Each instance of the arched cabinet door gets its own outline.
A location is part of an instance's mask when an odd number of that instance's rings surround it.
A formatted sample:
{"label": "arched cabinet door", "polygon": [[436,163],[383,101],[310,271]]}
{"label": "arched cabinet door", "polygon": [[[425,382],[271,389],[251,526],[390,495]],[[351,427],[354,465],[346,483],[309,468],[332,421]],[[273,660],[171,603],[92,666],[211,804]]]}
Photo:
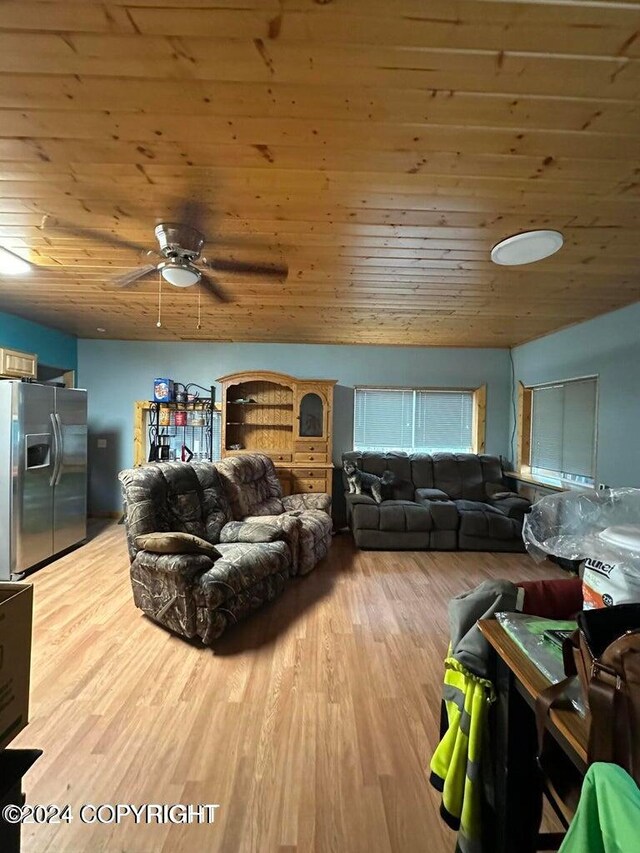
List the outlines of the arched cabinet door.
{"label": "arched cabinet door", "polygon": [[300,396],[298,410],[298,438],[315,438],[326,439],[326,400],[316,392],[310,391]]}
{"label": "arched cabinet door", "polygon": [[297,388],[297,392],[294,406],[295,420],[294,428],[296,437],[294,461],[298,463],[328,463],[330,447],[331,407],[326,392],[326,384],[299,382]]}

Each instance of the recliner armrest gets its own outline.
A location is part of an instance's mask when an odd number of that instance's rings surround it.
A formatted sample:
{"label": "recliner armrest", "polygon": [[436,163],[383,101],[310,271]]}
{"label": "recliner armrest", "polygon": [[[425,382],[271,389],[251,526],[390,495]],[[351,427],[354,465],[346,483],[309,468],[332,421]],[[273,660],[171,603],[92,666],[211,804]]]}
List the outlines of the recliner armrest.
{"label": "recliner armrest", "polygon": [[331,496],[326,493],[303,493],[283,497],[282,501],[284,505],[285,511],[296,510],[306,510],[311,509],[320,510],[329,513],[331,506]]}
{"label": "recliner armrest", "polygon": [[488,498],[492,500],[496,498],[499,495],[503,497],[516,497],[521,498],[522,496],[517,493],[510,490],[503,483],[485,482],[485,492]]}
{"label": "recliner armrest", "polygon": [[252,522],[240,521],[233,521],[225,524],[220,533],[220,543],[250,543],[254,544],[259,543],[264,543],[282,540],[286,538],[286,532],[283,528],[276,525],[265,522],[251,521]]}
{"label": "recliner armrest", "polygon": [[509,517],[522,521],[525,514],[531,509],[531,502],[522,496],[515,494],[511,494],[503,497],[499,497],[495,496],[489,499],[488,504],[502,512]]}
{"label": "recliner armrest", "polygon": [[184,554],[163,554],[142,550],[135,555],[133,563],[145,569],[164,573],[188,581],[192,581],[198,576],[207,571],[213,566],[214,562],[211,558],[203,554],[192,553]]}

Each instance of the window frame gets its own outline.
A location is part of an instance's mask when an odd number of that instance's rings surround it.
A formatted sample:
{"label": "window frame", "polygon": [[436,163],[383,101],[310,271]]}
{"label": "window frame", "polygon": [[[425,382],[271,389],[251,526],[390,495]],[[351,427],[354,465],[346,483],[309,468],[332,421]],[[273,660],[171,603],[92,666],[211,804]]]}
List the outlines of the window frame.
{"label": "window frame", "polygon": [[[472,427],[471,431],[472,443],[472,453],[480,454],[485,452],[486,434],[486,400],[487,388],[486,384],[468,387],[414,386],[400,386],[364,384],[354,386],[353,405],[352,450],[355,450],[355,440],[356,420],[355,416],[357,391],[376,391],[424,392],[447,393],[470,393],[472,397]],[[414,397],[413,431],[415,434],[415,395]]]}
{"label": "window frame", "polygon": [[[598,475],[597,469],[599,396],[600,392],[599,374],[584,375],[526,385],[520,380],[518,380],[516,422],[516,473],[529,479],[537,480],[541,483],[573,488],[597,488]],[[563,472],[545,472],[541,469],[534,470],[531,464],[533,440],[533,419],[534,391],[546,388],[551,388],[591,380],[595,382],[594,427],[594,436],[592,454],[592,483],[563,476]]]}

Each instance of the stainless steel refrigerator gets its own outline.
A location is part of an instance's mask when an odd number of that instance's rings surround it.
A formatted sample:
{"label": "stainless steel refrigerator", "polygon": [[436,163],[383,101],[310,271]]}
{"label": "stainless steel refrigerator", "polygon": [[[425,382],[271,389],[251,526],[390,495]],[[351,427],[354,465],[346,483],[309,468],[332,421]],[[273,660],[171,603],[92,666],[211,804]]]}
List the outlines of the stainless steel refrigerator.
{"label": "stainless steel refrigerator", "polygon": [[87,486],[87,391],[9,380],[0,381],[0,580],[7,580],[86,538]]}

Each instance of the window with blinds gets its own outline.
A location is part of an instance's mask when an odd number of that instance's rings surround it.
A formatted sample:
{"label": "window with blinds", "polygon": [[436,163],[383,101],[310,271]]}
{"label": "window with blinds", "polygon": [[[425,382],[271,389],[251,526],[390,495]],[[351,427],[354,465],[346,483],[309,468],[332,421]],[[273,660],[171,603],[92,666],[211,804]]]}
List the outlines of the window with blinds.
{"label": "window with blinds", "polygon": [[473,452],[473,391],[446,391],[411,389],[384,389],[356,388],[354,412],[354,450],[381,451],[400,450],[408,452]]}
{"label": "window with blinds", "polygon": [[218,410],[212,413],[213,438],[212,455],[212,461],[217,461],[221,459],[221,414]]}
{"label": "window with blinds", "polygon": [[595,453],[597,386],[597,378],[588,378],[532,388],[531,465],[533,473],[584,483],[593,483],[595,476]]}

